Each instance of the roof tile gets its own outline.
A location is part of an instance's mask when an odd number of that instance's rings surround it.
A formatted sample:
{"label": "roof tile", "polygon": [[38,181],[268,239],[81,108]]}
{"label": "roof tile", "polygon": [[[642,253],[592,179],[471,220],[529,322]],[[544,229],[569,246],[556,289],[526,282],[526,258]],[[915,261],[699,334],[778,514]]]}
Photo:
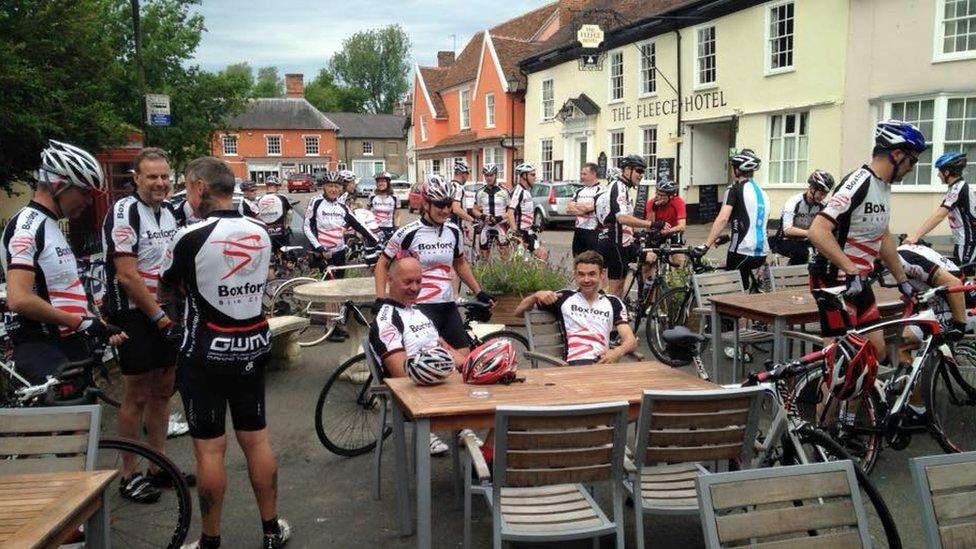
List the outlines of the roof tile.
{"label": "roof tile", "polygon": [[229,128],[252,129],[312,129],[337,130],[339,127],[304,98],[257,98],[249,101],[243,112],[228,119],[227,124]]}

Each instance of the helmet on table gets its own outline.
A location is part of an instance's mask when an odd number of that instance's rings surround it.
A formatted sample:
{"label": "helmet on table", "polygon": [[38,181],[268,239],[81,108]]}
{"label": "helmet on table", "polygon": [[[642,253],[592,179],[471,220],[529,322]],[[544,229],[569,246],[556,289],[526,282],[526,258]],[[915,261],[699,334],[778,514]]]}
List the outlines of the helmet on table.
{"label": "helmet on table", "polygon": [[465,382],[472,384],[491,384],[513,380],[516,376],[517,368],[515,351],[511,342],[504,339],[496,339],[487,342],[472,350],[462,367],[462,375]]}
{"label": "helmet on table", "polygon": [[454,363],[451,354],[442,347],[438,346],[422,351],[414,356],[407,359],[405,363],[405,369],[408,377],[418,385],[434,385],[442,382],[454,371]]}

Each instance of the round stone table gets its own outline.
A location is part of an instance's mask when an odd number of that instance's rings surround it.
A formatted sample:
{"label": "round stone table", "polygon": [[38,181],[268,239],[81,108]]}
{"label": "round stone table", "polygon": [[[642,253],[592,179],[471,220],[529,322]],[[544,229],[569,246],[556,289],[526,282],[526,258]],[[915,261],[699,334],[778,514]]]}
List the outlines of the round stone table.
{"label": "round stone table", "polygon": [[[373,277],[358,277],[331,280],[300,285],[293,290],[293,295],[296,299],[310,303],[335,305],[338,310],[342,311],[342,304],[349,300],[355,303],[372,303],[375,299],[375,283]],[[359,322],[354,311],[346,311],[345,319],[340,319],[340,324],[350,336],[343,342],[330,343],[330,356],[333,349],[337,351],[338,365],[360,352],[361,343],[368,333],[368,327]],[[358,307],[359,311],[367,322],[372,321],[372,314],[369,307]]]}

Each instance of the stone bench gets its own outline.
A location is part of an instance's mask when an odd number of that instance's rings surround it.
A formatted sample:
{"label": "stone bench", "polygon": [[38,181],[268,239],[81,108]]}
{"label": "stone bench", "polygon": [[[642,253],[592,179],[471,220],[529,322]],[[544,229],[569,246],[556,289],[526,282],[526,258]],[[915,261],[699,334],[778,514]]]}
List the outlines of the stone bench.
{"label": "stone bench", "polygon": [[271,367],[275,369],[291,369],[295,367],[300,356],[300,347],[298,343],[298,334],[310,325],[309,318],[294,316],[279,316],[267,318],[271,335],[272,351]]}

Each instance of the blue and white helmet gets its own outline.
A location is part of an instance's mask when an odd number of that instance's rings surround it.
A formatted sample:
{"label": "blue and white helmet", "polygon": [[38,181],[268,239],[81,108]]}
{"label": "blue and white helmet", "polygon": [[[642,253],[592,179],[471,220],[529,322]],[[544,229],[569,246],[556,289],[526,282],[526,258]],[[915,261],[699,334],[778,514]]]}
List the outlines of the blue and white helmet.
{"label": "blue and white helmet", "polygon": [[926,141],[924,136],[918,128],[911,124],[903,121],[895,120],[886,120],[878,123],[875,132],[875,144],[880,147],[891,150],[900,149],[905,149],[914,151],[918,153],[925,151],[926,147]]}
{"label": "blue and white helmet", "polygon": [[965,154],[957,152],[947,152],[940,156],[935,162],[935,168],[940,171],[954,173],[959,173],[967,166],[967,158]]}

